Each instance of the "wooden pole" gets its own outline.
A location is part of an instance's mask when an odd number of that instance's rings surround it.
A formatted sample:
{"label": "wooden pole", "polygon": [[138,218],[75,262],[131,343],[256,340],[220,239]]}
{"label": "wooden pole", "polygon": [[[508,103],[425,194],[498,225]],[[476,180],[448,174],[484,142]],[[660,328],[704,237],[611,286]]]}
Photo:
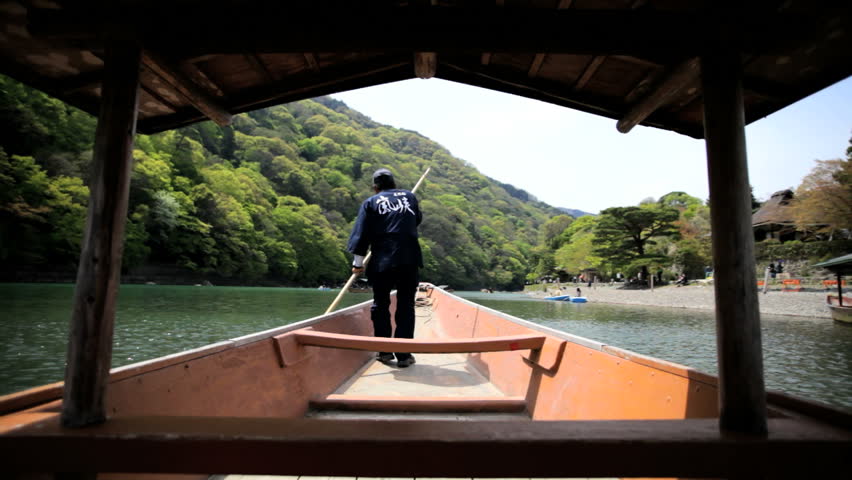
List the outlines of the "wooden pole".
{"label": "wooden pole", "polygon": [[764,277],[764,283],[763,294],[766,294],[768,291],[768,286],[770,278],[770,270],[768,266],[765,270]]}
{"label": "wooden pole", "polygon": [[105,48],[105,66],[102,87],[101,104],[95,140],[88,215],[78,268],[69,338],[61,419],[65,427],[79,427],[105,422],[105,394],[111,359],[116,298],[118,293],[132,161],[132,149],[136,125],[141,51],[137,45],[122,41],[110,41]]}
{"label": "wooden pole", "polygon": [[767,434],[766,396],[763,373],[761,332],[754,263],[754,241],[751,223],[750,186],[748,177],[740,58],[737,51],[721,47],[701,57],[701,71],[704,101],[704,124],[708,165],[714,266],[719,382],[720,428],[725,431],[762,435]]}
{"label": "wooden pole", "polygon": [[[331,313],[338,305],[352,284],[357,278],[360,275],[354,272],[325,312],[325,314]],[[425,179],[432,167],[428,167],[411,191],[415,193]],[[365,267],[371,258],[372,252],[368,251],[363,262],[363,266]]]}

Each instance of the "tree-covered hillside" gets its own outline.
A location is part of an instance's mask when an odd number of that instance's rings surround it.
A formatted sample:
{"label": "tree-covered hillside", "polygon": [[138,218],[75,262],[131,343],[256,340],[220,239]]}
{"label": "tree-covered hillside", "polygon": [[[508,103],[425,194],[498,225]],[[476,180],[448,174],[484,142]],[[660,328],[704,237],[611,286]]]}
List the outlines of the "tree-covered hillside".
{"label": "tree-covered hillside", "polygon": [[[381,125],[331,98],[319,98],[238,115],[228,128],[207,122],[151,136],[136,136],[124,259],[125,271],[144,266],[180,267],[183,271],[244,284],[265,283],[303,286],[340,283],[348,277],[350,256],[344,248],[359,205],[371,192],[371,173],[380,166],[392,169],[401,188],[411,188],[428,166],[433,170],[418,193],[424,215],[421,234],[425,266],[422,279],[459,288],[519,289],[538,262],[544,238],[539,228],[559,212],[517,189],[489,179],[433,141],[413,132]],[[0,76],[0,261],[7,272],[20,268],[72,269],[78,256],[88,197],[88,177],[95,120],[86,114],[9,79]]]}

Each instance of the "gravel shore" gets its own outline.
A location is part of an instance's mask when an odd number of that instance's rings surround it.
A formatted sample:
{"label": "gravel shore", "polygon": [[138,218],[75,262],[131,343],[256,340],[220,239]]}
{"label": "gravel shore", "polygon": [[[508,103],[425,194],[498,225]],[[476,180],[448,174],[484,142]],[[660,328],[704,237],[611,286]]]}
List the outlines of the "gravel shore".
{"label": "gravel shore", "polygon": [[[624,289],[619,286],[600,285],[592,288],[581,285],[582,294],[591,302],[683,308],[713,310],[715,306],[714,289],[712,285],[692,285],[683,287],[671,286],[642,290]],[[770,291],[765,294],[759,293],[760,312],[767,314],[830,318],[830,312],[826,304],[826,292],[792,292]],[[576,286],[563,284],[562,294],[575,295]],[[537,292],[529,294],[538,297],[550,296],[553,292],[547,294]]]}

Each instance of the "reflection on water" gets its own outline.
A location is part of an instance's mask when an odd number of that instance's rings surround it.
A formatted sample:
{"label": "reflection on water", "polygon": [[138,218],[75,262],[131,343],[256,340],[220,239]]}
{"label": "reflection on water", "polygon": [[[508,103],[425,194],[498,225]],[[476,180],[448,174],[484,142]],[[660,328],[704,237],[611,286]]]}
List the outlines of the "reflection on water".
{"label": "reflection on water", "polygon": [[[717,371],[716,354],[715,321],[713,311],[601,304],[579,304],[541,300],[517,294],[487,294],[476,292],[460,292],[460,296],[497,310],[562,331],[643,354],[685,365],[715,375]],[[825,318],[762,315],[762,336],[764,355],[765,380],[767,389],[776,390],[822,401],[837,406],[852,408],[852,328]]]}
{"label": "reflection on water", "polygon": [[[113,366],[125,365],[276,327],[322,314],[338,292],[308,289],[126,285],[121,287],[115,330]],[[559,330],[716,374],[715,324],[713,313],[708,311],[597,304],[578,304],[538,300],[519,294],[486,294],[462,291],[459,295],[492,308]],[[64,360],[74,286],[58,284],[0,284],[0,394],[61,380],[64,374]],[[787,392],[852,409],[852,328],[834,323],[829,319],[764,315],[763,320],[764,358],[767,388]],[[372,299],[369,294],[346,294],[340,308]]]}
{"label": "reflection on water", "polygon": [[[312,289],[125,285],[120,288],[114,338],[113,367],[139,362],[295,322],[322,314],[338,294],[339,290],[321,291]],[[73,284],[0,284],[0,395],[63,379],[66,347],[73,296]],[[350,293],[343,297],[339,309],[369,300],[371,295]]]}

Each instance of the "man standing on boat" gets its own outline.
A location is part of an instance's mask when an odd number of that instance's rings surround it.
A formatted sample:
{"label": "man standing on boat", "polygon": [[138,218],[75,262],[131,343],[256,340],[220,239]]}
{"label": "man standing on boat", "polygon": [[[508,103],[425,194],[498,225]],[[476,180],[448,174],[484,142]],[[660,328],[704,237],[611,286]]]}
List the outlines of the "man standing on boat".
{"label": "man standing on boat", "polygon": [[[394,317],[396,325],[394,338],[413,338],[415,317],[414,302],[419,279],[418,269],[422,267],[422,255],[418,239],[417,228],[422,218],[417,199],[409,190],[397,189],[393,175],[388,169],[382,168],[373,173],[373,187],[375,194],[362,203],[348,245],[348,251],[354,254],[352,272],[359,274],[364,271],[363,260],[370,248],[373,256],[367,267],[367,276],[372,286],[374,298],[371,312],[375,337],[391,337],[390,293],[393,288],[397,288],[397,305]],[[397,366],[404,368],[416,362],[411,353],[396,353]],[[394,354],[389,352],[379,352],[378,360],[386,364],[394,360]]]}

